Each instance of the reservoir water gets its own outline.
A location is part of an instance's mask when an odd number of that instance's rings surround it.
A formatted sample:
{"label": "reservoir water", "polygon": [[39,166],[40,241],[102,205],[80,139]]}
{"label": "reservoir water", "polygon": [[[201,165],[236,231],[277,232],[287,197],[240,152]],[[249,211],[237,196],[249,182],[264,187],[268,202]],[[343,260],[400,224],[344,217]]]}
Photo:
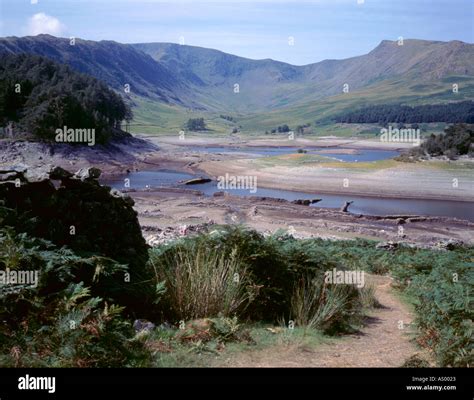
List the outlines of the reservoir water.
{"label": "reservoir water", "polygon": [[[347,152],[348,149],[339,147],[335,148],[312,147],[302,148],[306,154],[313,154],[333,158],[339,161],[350,162],[366,162],[389,159],[399,155],[398,151],[391,150],[358,149],[352,154]],[[261,156],[277,156],[289,154],[294,154],[298,152],[298,148],[286,147],[247,147],[243,148],[237,147],[211,146],[207,147],[199,147],[187,148],[188,151],[211,153],[237,153]]]}
{"label": "reservoir water", "polygon": [[[453,217],[474,221],[474,204],[469,202],[434,200],[397,199],[379,198],[348,195],[339,195],[319,194],[258,187],[257,192],[252,194],[249,190],[237,189],[230,190],[231,194],[242,196],[254,196],[280,198],[288,200],[321,198],[322,200],[312,206],[327,208],[340,208],[345,201],[355,201],[349,209],[351,213],[371,215],[393,215],[397,214],[410,215],[444,216]],[[170,170],[159,170],[157,171],[142,171],[130,173],[125,176],[102,182],[119,190],[124,190],[125,177],[129,180],[130,188],[140,189],[151,188],[165,188],[178,187],[199,190],[210,197],[216,192],[220,191],[217,187],[217,182],[213,181],[206,183],[188,186],[179,182],[196,177],[194,175]]]}

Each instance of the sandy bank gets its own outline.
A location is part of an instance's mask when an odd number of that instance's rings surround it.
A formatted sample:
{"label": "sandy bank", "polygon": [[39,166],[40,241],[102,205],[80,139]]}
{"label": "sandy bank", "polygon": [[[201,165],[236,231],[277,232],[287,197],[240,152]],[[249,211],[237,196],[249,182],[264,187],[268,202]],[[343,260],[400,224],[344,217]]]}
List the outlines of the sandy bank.
{"label": "sandy bank", "polygon": [[314,138],[297,138],[290,140],[284,135],[265,137],[256,137],[254,138],[246,136],[213,137],[212,135],[206,135],[190,134],[185,136],[184,140],[180,139],[178,135],[168,136],[140,135],[136,136],[150,141],[155,144],[181,146],[224,146],[235,147],[239,146],[252,147],[293,147],[297,148],[304,147],[340,147],[352,149],[368,149],[391,150],[403,150],[413,148],[413,144],[409,143],[389,143],[374,139],[343,138],[330,136]]}
{"label": "sandy bank", "polygon": [[228,160],[224,163],[217,161],[205,161],[200,163],[198,169],[215,178],[226,174],[242,176],[256,176],[260,187],[298,191],[317,194],[349,194],[363,196],[386,198],[429,199],[437,200],[474,201],[473,169],[448,169],[438,168],[434,165],[389,162],[377,168],[369,165],[365,168],[361,163],[360,167],[354,163],[326,163],[290,166],[286,165],[265,165],[257,159],[242,159],[238,160]]}

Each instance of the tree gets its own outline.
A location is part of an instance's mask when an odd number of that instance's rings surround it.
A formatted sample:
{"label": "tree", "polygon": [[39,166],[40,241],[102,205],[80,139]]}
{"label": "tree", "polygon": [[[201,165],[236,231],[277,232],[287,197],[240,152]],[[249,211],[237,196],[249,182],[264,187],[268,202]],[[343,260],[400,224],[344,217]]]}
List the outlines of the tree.
{"label": "tree", "polygon": [[277,126],[279,127],[277,129],[279,133],[285,133],[290,131],[289,126],[286,124],[285,124],[281,126]]}
{"label": "tree", "polygon": [[7,126],[10,121],[16,121],[18,128],[43,140],[54,140],[56,129],[64,127],[81,129],[94,128],[97,143],[105,143],[109,140],[113,129],[118,129],[124,119],[128,121],[132,118],[130,107],[126,104],[120,95],[108,88],[105,84],[90,76],[73,71],[68,66],[56,63],[44,57],[26,54],[10,55],[2,55],[0,62],[0,122],[2,126]]}
{"label": "tree", "polygon": [[459,155],[474,154],[474,124],[453,124],[445,129],[445,133],[436,135],[432,134],[422,143],[418,151],[422,153],[426,153],[433,156],[445,155],[452,159],[457,157]]}
{"label": "tree", "polygon": [[203,117],[200,118],[190,118],[187,122],[186,126],[188,130],[193,131],[197,131],[206,130],[206,125]]}

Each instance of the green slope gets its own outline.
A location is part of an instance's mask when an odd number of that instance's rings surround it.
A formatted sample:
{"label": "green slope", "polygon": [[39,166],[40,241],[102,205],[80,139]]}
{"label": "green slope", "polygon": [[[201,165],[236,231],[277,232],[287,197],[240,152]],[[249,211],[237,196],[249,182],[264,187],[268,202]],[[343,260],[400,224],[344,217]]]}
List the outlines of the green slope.
{"label": "green slope", "polygon": [[[294,130],[299,125],[311,123],[314,133],[322,135],[350,136],[361,131],[358,125],[351,126],[332,123],[331,118],[340,113],[370,105],[381,104],[400,103],[408,105],[433,104],[474,99],[474,77],[453,76],[444,78],[437,82],[426,84],[410,84],[410,80],[402,79],[387,80],[355,91],[304,103],[268,112],[249,113],[225,113],[233,116],[236,121],[235,125],[218,117],[222,113],[212,112],[194,111],[175,106],[170,106],[144,99],[136,99],[137,107],[134,111],[136,116],[134,123],[157,125],[148,129],[138,128],[133,131],[142,131],[150,133],[167,133],[180,132],[188,118],[204,117],[212,132],[225,134],[230,132],[234,126],[241,126],[242,134],[262,134],[280,125],[287,124]],[[368,127],[361,130],[369,135],[374,133],[378,130]],[[460,86],[457,94],[452,92],[452,83],[456,83]]]}

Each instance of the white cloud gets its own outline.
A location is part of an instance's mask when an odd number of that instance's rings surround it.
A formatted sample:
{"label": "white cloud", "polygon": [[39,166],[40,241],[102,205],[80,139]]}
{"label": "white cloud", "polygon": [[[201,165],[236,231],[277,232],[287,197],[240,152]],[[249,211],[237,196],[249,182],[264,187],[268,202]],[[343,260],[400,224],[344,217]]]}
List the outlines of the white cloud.
{"label": "white cloud", "polygon": [[28,24],[27,31],[29,35],[48,34],[59,36],[65,31],[65,26],[56,18],[48,15],[44,13],[38,13],[29,18]]}

